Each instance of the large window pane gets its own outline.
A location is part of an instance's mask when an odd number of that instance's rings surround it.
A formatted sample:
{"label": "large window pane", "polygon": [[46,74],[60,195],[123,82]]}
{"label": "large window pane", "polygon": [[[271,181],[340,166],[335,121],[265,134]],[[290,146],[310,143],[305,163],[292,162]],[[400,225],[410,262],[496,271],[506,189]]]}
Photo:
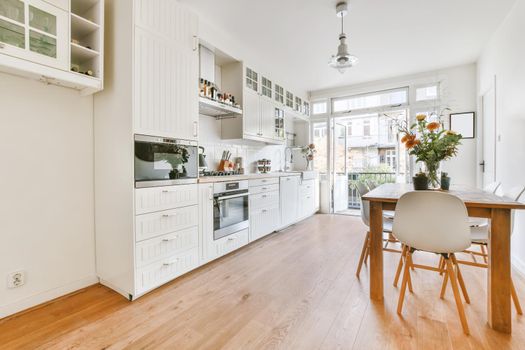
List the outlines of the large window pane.
{"label": "large window pane", "polygon": [[408,102],[408,91],[407,87],[402,89],[399,89],[359,95],[335,99],[333,101],[333,112],[336,113],[381,107],[388,106],[393,106],[406,105]]}
{"label": "large window pane", "polygon": [[327,155],[327,126],[326,122],[317,122],[312,124],[313,138],[313,143],[315,144],[317,152],[314,159],[314,170],[316,170],[320,173],[326,173],[327,171],[328,158]]}
{"label": "large window pane", "polygon": [[327,102],[325,101],[321,101],[323,102],[313,102],[312,105],[312,113],[313,115],[326,114],[327,112]]}
{"label": "large window pane", "polygon": [[438,86],[437,84],[429,86],[416,88],[416,101],[418,102],[423,101],[434,100],[438,98]]}

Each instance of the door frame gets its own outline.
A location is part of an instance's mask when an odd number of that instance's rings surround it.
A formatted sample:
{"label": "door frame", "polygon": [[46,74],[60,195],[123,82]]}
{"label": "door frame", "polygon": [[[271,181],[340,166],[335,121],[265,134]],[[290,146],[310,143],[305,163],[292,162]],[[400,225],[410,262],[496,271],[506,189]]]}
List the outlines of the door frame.
{"label": "door frame", "polygon": [[481,188],[486,185],[484,176],[485,172],[482,166],[486,158],[485,149],[484,151],[485,146],[488,141],[485,138],[485,128],[487,127],[485,117],[484,100],[486,95],[488,95],[491,91],[494,94],[493,109],[494,116],[492,137],[494,145],[493,152],[493,158],[494,162],[493,167],[493,181],[497,181],[497,142],[498,144],[497,135],[497,114],[497,78],[495,74],[492,81],[489,86],[479,97],[481,119],[478,123],[479,128],[482,130],[477,134],[481,136],[478,142],[479,151],[478,156],[478,181]]}

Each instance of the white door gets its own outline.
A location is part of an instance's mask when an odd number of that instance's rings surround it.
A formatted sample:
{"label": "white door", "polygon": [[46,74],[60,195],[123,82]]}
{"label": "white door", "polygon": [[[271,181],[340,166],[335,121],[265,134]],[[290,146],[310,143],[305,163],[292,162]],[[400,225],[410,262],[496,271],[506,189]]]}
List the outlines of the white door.
{"label": "white door", "polygon": [[280,177],[280,190],[281,212],[281,216],[282,220],[281,225],[283,227],[287,226],[297,221],[299,215],[298,211],[299,191],[299,184],[300,180],[299,176],[292,176],[288,177]]}
{"label": "white door", "polygon": [[260,105],[259,96],[257,93],[247,89],[244,89],[243,104],[243,122],[244,134],[255,136],[261,136],[260,125]]}
{"label": "white door", "polygon": [[347,129],[346,125],[334,122],[333,137],[332,167],[331,167],[333,179],[333,193],[332,197],[333,201],[333,212],[335,213],[347,210],[348,208],[348,187],[347,152]]}
{"label": "white door", "polygon": [[480,164],[482,173],[483,186],[496,181],[496,104],[496,94],[495,83],[482,97],[483,128],[483,138],[482,142],[483,146],[483,158]]}

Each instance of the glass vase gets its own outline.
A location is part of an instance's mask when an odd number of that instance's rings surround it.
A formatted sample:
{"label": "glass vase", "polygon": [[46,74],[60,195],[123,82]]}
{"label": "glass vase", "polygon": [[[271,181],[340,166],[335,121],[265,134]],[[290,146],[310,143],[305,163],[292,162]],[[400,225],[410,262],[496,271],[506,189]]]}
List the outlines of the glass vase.
{"label": "glass vase", "polygon": [[425,162],[426,173],[428,177],[429,185],[429,189],[440,189],[441,185],[440,182],[441,174],[440,167],[440,163],[438,162]]}

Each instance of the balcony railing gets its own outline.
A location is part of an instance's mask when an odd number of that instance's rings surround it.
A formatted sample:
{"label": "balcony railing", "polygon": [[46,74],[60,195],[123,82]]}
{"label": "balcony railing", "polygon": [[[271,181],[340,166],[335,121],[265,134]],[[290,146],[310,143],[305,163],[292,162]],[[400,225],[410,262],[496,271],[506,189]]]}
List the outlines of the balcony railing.
{"label": "balcony railing", "polygon": [[374,172],[353,172],[348,173],[349,197],[348,208],[359,209],[360,207],[360,197],[356,187],[357,183],[361,182],[367,184],[373,182],[377,185],[388,183],[394,183],[396,180],[396,173]]}

